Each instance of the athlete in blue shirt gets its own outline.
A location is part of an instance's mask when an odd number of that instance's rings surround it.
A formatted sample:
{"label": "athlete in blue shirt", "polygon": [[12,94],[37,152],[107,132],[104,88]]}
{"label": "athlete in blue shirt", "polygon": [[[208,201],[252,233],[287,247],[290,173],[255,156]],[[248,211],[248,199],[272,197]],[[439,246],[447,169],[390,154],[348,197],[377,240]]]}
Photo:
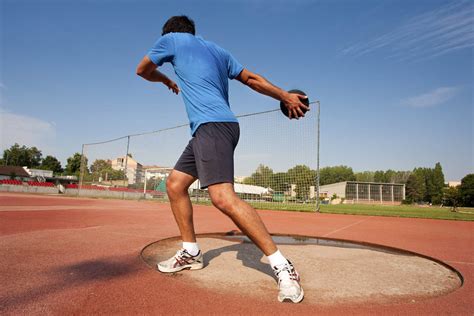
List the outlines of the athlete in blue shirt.
{"label": "athlete in blue shirt", "polygon": [[[193,211],[187,188],[198,178],[202,188],[207,188],[213,205],[231,218],[234,222],[262,251],[267,257],[278,279],[279,289],[278,301],[288,300],[298,303],[303,299],[304,293],[299,283],[299,276],[292,263],[285,258],[277,248],[256,210],[236,195],[233,188],[234,174],[233,154],[239,139],[239,124],[231,110],[228,98],[228,79],[236,79],[258,92],[283,102],[288,109],[290,119],[304,116],[303,110],[310,109],[300,101],[304,96],[289,93],[277,87],[261,76],[247,70],[228,52],[214,43],[207,41],[196,35],[194,22],[186,16],[176,16],[170,18],[163,27],[162,37],[158,39],[151,49],[138,65],[137,74],[148,81],[164,83],[173,93],[182,94],[190,124],[192,137],[167,180],[167,192],[175,219],[179,228],[184,246],[171,259],[158,263],[158,269],[162,272],[175,272],[185,269],[201,269],[203,265],[203,256],[196,241],[193,220]],[[171,63],[178,78],[178,85],[157,69],[166,62]]]}

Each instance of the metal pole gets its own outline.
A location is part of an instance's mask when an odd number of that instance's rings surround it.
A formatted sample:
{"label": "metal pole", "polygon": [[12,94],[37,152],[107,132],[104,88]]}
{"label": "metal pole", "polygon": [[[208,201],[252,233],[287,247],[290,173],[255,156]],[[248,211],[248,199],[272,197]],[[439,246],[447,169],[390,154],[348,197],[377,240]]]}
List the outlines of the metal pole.
{"label": "metal pole", "polygon": [[130,136],[127,136],[127,149],[126,153],[125,160],[124,175],[125,173],[124,180],[124,187],[125,185],[125,181],[127,181],[127,188],[128,186],[128,178],[127,174],[128,158],[129,152]]}
{"label": "metal pole", "polygon": [[147,180],[147,169],[145,169],[145,173],[144,186],[144,193],[143,191],[144,195],[144,199],[146,200],[146,196]]}
{"label": "metal pole", "polygon": [[196,196],[196,203],[200,202],[199,201],[200,187],[200,181],[198,178],[196,193],[197,191]]}
{"label": "metal pole", "polygon": [[394,187],[392,183],[391,185],[391,199],[392,205],[394,202]]}
{"label": "metal pole", "polygon": [[380,196],[380,204],[383,204],[383,192],[382,185],[381,183],[379,188]]}
{"label": "metal pole", "polygon": [[78,190],[78,194],[79,196],[82,188],[83,180],[84,166],[85,161],[84,156],[84,149],[85,145],[83,144],[82,143],[81,156],[80,174],[79,186]]}
{"label": "metal pole", "polygon": [[320,101],[316,101],[317,105],[317,161],[316,180],[316,212],[320,212]]}
{"label": "metal pole", "polygon": [[358,204],[359,198],[359,183],[356,183],[356,201]]}
{"label": "metal pole", "polygon": [[371,189],[371,185],[369,182],[368,187],[368,203],[371,203],[371,193],[370,195],[371,191],[370,193]]}

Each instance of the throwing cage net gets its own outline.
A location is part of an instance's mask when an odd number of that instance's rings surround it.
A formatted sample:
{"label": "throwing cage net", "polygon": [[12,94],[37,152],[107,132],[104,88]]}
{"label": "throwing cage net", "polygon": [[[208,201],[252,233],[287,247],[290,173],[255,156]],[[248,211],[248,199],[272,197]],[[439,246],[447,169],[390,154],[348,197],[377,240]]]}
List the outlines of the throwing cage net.
{"label": "throwing cage net", "polygon": [[[235,151],[234,162],[234,190],[242,198],[257,208],[264,209],[303,210],[314,211],[319,209],[319,127],[320,103],[312,102],[311,111],[307,112],[304,118],[297,120],[290,120],[281,113],[279,109],[236,116],[240,124],[240,139]],[[87,196],[130,198],[138,199],[143,198],[167,201],[166,180],[179,157],[190,139],[188,123],[154,131],[124,136],[110,140],[82,145],[80,180],[77,188],[77,194]],[[201,188],[198,180],[189,187],[190,197],[194,203],[211,203],[207,191]]]}

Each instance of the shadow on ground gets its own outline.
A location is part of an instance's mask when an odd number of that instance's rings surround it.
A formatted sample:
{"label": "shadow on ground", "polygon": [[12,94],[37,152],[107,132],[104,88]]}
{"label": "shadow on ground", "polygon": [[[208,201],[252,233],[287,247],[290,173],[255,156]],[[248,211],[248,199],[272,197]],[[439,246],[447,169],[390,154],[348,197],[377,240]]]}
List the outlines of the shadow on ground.
{"label": "shadow on ground", "polygon": [[121,256],[101,258],[88,260],[69,265],[57,267],[42,273],[38,271],[39,275],[38,278],[43,279],[45,274],[47,275],[46,280],[53,280],[48,283],[44,283],[40,286],[35,288],[30,288],[23,292],[17,293],[10,293],[5,297],[0,297],[0,311],[5,311],[18,305],[37,301],[46,296],[60,292],[67,288],[71,288],[88,283],[100,282],[125,277],[137,273],[142,267],[140,260],[134,255]]}
{"label": "shadow on ground", "polygon": [[239,243],[232,245],[219,248],[207,251],[204,255],[204,261],[205,267],[208,266],[211,261],[225,252],[237,252],[236,259],[242,261],[243,266],[253,269],[268,275],[274,278],[273,272],[269,264],[262,262],[261,260],[264,256],[262,252],[253,244],[247,243]]}

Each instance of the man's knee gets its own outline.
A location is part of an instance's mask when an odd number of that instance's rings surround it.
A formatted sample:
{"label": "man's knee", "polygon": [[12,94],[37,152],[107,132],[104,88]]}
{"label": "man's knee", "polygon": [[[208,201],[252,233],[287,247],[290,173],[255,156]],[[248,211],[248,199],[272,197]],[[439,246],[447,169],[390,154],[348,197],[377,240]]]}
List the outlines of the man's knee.
{"label": "man's knee", "polygon": [[228,215],[231,215],[234,209],[235,199],[235,194],[223,191],[216,191],[218,192],[213,192],[211,195],[211,200],[214,206],[220,210],[224,213]]}
{"label": "man's knee", "polygon": [[170,176],[166,181],[166,187],[169,198],[173,198],[187,192],[187,188],[185,184],[178,180],[174,177]]}

